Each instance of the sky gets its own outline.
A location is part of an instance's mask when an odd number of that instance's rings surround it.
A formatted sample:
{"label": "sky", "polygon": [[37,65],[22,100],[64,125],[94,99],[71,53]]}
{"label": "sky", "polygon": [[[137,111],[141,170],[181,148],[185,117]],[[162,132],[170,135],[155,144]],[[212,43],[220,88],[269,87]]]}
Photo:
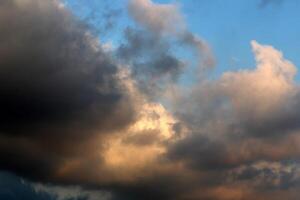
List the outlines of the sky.
{"label": "sky", "polygon": [[296,0],[255,0],[251,1],[193,0],[119,0],[111,1],[89,0],[5,0],[0,2],[0,172],[0,199],[11,200],[213,200],[298,200],[300,193],[300,89],[298,73],[300,45],[298,38],[300,34],[300,2]]}
{"label": "sky", "polygon": [[[284,52],[285,56],[294,63],[299,65],[300,61],[297,54],[300,50],[300,45],[297,39],[300,32],[300,24],[298,10],[300,2],[296,0],[287,1],[279,0],[268,0],[262,1],[258,0],[252,1],[241,1],[231,0],[227,1],[217,0],[212,1],[204,0],[199,1],[195,0],[176,1],[164,0],[156,0],[155,3],[174,3],[178,5],[187,25],[192,32],[202,37],[209,43],[215,54],[217,59],[216,72],[217,77],[222,71],[235,70],[242,68],[249,68],[253,67],[255,63],[252,57],[250,47],[250,41],[254,39],[265,44],[270,44],[275,47]],[[120,10],[119,19],[116,26],[121,28],[116,31],[112,32],[113,37],[105,37],[105,41],[110,41],[117,44],[122,38],[122,29],[132,23],[126,9],[126,0],[115,0],[113,5],[109,5],[111,9]],[[71,8],[73,12],[79,16],[87,15],[91,12],[97,12],[99,9],[107,7],[108,2],[92,0],[87,2],[82,0],[65,0],[66,4]],[[290,42],[286,42],[286,37],[290,38]]]}

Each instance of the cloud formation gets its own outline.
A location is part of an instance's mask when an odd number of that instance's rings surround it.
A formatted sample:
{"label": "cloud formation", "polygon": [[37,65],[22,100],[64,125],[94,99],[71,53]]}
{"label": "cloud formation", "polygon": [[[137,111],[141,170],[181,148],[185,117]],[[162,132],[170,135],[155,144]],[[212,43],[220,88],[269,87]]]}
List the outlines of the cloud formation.
{"label": "cloud formation", "polygon": [[[1,85],[0,87],[2,112],[0,126],[0,165],[2,170],[8,170],[31,180],[46,183],[80,185],[86,187],[107,188],[112,191],[115,185],[123,186],[141,176],[150,176],[159,156],[165,152],[164,142],[170,138],[173,131],[172,126],[175,120],[165,109],[161,104],[148,102],[145,97],[138,89],[136,81],[132,79],[132,73],[124,66],[120,66],[112,56],[104,51],[98,41],[91,33],[86,25],[74,16],[57,1],[47,0],[42,2],[35,0],[16,0],[1,2],[0,27],[1,27],[0,68]],[[131,162],[132,154],[136,156],[136,162]]]}
{"label": "cloud formation", "polygon": [[[174,86],[183,73],[189,68],[194,68],[197,79],[199,74],[212,68],[215,64],[215,58],[208,44],[202,39],[188,30],[183,16],[180,11],[178,4],[158,4],[148,0],[130,0],[128,3],[128,12],[134,21],[137,27],[127,27],[124,31],[124,39],[116,51],[117,57],[124,64],[130,66],[133,75],[141,92],[147,95],[151,100],[156,99],[169,88]],[[195,62],[186,61],[184,57],[178,56],[178,52],[183,49],[186,50],[195,57]]]}
{"label": "cloud formation", "polygon": [[[177,86],[177,79],[187,66],[172,50],[182,44],[195,49],[200,62],[206,66],[214,65],[208,45],[188,30],[176,4],[156,4],[149,0],[129,0],[129,12],[139,27],[128,27],[124,33],[125,39],[115,52],[107,52],[85,24],[73,15],[56,0],[14,0],[0,2],[0,94],[1,115],[0,120],[0,169],[12,172],[31,181],[30,186],[22,185],[22,181],[5,173],[0,175],[2,180],[11,179],[17,186],[13,192],[7,191],[0,180],[0,196],[12,199],[15,191],[20,191],[32,199],[89,199],[102,198],[106,200],[154,200],[247,200],[280,199],[296,200],[299,196],[300,183],[299,168],[300,162],[299,109],[300,101],[299,86],[294,79],[298,70],[293,63],[284,58],[283,53],[271,46],[252,41],[251,45],[256,62],[255,68],[224,73],[214,80],[202,78],[191,87]],[[162,93],[171,92],[169,85],[174,86],[176,95],[169,95],[166,107],[158,101],[166,101]],[[176,19],[181,26],[174,26]]]}
{"label": "cloud formation", "polygon": [[176,83],[178,79],[185,69],[186,65],[181,59],[177,57],[171,52],[172,46],[169,42],[159,36],[153,34],[141,29],[130,28],[128,27],[124,33],[125,40],[119,47],[117,51],[117,55],[120,60],[124,63],[130,66],[133,75],[138,82],[138,86],[141,91],[146,94],[151,98],[156,97],[160,95],[162,91],[171,84]]}
{"label": "cloud formation", "polygon": [[9,169],[14,169],[24,175],[33,176],[53,176],[48,172],[58,167],[59,163],[65,162],[66,156],[84,154],[79,151],[81,145],[92,138],[97,134],[104,134],[124,128],[134,120],[134,110],[133,102],[128,101],[128,96],[119,81],[117,75],[117,66],[108,54],[106,55],[83,23],[75,18],[55,1],[16,0],[1,2],[0,24],[1,30],[0,64],[1,68],[0,73],[1,84],[0,88],[1,98],[0,102],[2,113],[0,118],[1,146],[1,167]]}
{"label": "cloud formation", "polygon": [[129,0],[129,12],[137,23],[146,28],[147,30],[159,35],[161,34],[175,37],[180,42],[184,45],[193,49],[196,53],[196,57],[201,58],[199,61],[199,68],[209,68],[215,66],[215,59],[208,44],[202,39],[198,36],[192,33],[188,30],[183,16],[179,10],[179,5],[173,4],[156,4],[149,0]]}
{"label": "cloud formation", "polygon": [[[184,93],[182,98],[176,99],[175,107],[180,120],[189,130],[188,135],[183,139],[170,146],[168,153],[170,159],[183,161],[186,166],[194,171],[211,173],[219,177],[219,181],[215,181],[212,186],[212,199],[260,199],[271,198],[276,192],[280,195],[289,194],[289,199],[295,199],[296,192],[292,189],[300,186],[291,179],[298,177],[291,168],[298,165],[299,148],[295,145],[299,142],[298,111],[295,106],[299,100],[299,87],[294,82],[294,77],[296,73],[296,67],[290,62],[284,59],[282,53],[272,47],[252,41],[251,43],[257,64],[255,70],[243,70],[235,72],[226,72],[216,81],[205,81],[201,84],[194,87],[188,94]],[[278,170],[274,172],[272,166],[278,166]],[[200,195],[194,199],[208,198]],[[243,174],[241,179],[237,178],[239,173]],[[255,166],[264,165],[263,169]]]}

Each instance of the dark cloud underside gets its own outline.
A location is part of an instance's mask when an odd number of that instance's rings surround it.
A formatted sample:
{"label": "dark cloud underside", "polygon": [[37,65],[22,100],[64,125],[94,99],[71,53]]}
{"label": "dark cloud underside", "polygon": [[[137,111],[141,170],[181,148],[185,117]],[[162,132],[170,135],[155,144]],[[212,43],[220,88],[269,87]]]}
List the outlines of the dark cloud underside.
{"label": "dark cloud underside", "polygon": [[[95,133],[107,132],[120,129],[130,123],[134,115],[130,103],[126,98],[127,94],[123,91],[117,76],[117,67],[110,57],[104,53],[100,46],[90,33],[86,25],[71,15],[67,10],[60,8],[57,2],[49,0],[44,1],[28,0],[16,0],[12,1],[1,1],[0,8],[0,92],[1,96],[0,101],[1,114],[0,118],[1,168],[12,169],[27,176],[50,176],[53,171],[62,160],[80,150],[85,141],[90,140]],[[122,109],[121,105],[123,101],[127,101],[126,109]]]}

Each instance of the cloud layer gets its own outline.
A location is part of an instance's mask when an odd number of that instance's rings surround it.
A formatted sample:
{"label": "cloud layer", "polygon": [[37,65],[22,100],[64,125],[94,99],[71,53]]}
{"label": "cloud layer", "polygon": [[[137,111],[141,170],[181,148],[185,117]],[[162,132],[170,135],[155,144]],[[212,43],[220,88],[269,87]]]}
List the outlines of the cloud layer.
{"label": "cloud layer", "polygon": [[[183,45],[195,51],[197,66],[204,68],[213,66],[215,61],[211,51],[205,41],[188,30],[177,4],[156,4],[149,0],[129,0],[128,11],[137,26],[125,28],[123,42],[114,50],[106,51],[84,22],[73,16],[58,0],[14,0],[0,2],[0,104],[1,108],[0,127],[0,168],[25,178],[24,182],[8,173],[0,173],[0,196],[13,199],[16,192],[20,191],[32,199],[76,199],[139,200],[225,200],[280,199],[297,200],[300,190],[299,159],[300,151],[299,120],[300,113],[298,108],[300,104],[299,86],[294,79],[297,72],[296,65],[284,58],[283,53],[271,46],[252,41],[251,46],[257,64],[253,69],[228,72],[213,80],[204,77],[188,88],[181,85],[177,81],[189,66],[174,51]],[[9,186],[9,191],[2,185],[6,179],[13,180]]]}

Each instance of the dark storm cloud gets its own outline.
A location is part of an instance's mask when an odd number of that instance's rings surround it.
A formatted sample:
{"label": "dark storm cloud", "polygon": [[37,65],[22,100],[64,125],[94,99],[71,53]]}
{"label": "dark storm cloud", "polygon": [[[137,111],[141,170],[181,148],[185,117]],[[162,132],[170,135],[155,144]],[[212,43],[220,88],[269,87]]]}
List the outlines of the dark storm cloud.
{"label": "dark storm cloud", "polygon": [[[88,32],[87,26],[73,16],[66,10],[60,7],[56,1],[48,0],[44,1],[30,0],[16,0],[12,1],[1,1],[0,8],[0,91],[1,96],[0,103],[1,110],[0,123],[0,167],[10,169],[29,177],[50,176],[60,162],[77,152],[92,138],[95,133],[107,132],[123,128],[131,122],[134,115],[130,101],[128,101],[126,92],[122,91],[122,87],[117,77],[117,68],[114,62],[102,50],[96,39]],[[126,107],[120,106],[126,101]]]}
{"label": "dark storm cloud", "polygon": [[230,160],[225,160],[229,158],[228,157],[226,146],[220,142],[212,141],[208,138],[195,134],[195,136],[190,137],[183,140],[177,143],[169,149],[168,157],[172,159],[181,159],[185,160],[189,167],[199,170],[217,170],[224,169],[232,167],[235,163],[230,163]]}
{"label": "dark storm cloud", "polygon": [[235,181],[251,181],[256,182],[255,187],[265,190],[287,189],[289,188],[298,187],[300,179],[297,175],[299,172],[299,163],[296,161],[289,161],[285,162],[267,163],[274,167],[267,167],[267,165],[263,166],[259,166],[260,163],[256,165],[252,165],[244,167],[244,168],[237,172],[233,172],[232,176]]}
{"label": "dark storm cloud", "polygon": [[182,176],[182,174],[176,174],[178,175],[170,174],[156,174],[158,175],[149,179],[140,180],[139,183],[128,184],[124,185],[119,185],[115,187],[115,191],[114,193],[113,200],[136,200],[140,199],[147,200],[157,199],[162,200],[181,199],[180,195],[185,192],[188,191],[191,186],[189,182],[186,182],[186,177]]}

